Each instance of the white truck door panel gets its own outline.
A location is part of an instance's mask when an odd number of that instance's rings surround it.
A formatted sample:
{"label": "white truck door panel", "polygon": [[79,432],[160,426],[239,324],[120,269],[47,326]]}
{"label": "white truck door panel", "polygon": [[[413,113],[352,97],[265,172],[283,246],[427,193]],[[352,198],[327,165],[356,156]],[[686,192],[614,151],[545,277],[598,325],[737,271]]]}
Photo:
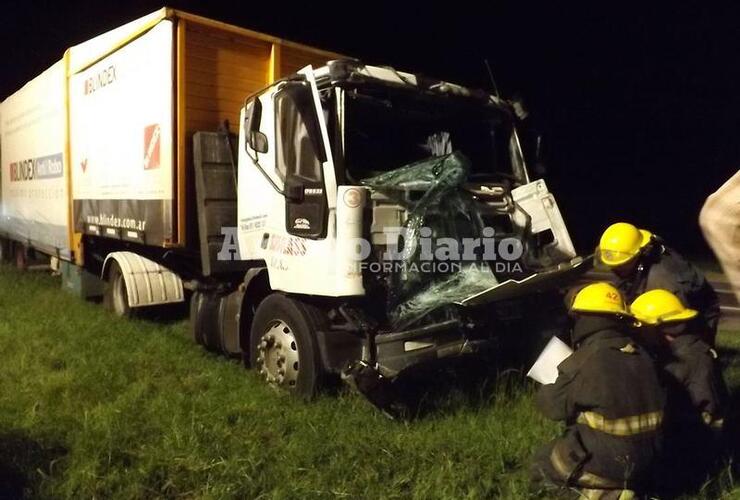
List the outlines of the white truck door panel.
{"label": "white truck door panel", "polygon": [[[318,121],[321,140],[326,153],[322,165],[323,183],[327,204],[325,238],[311,239],[289,234],[286,225],[286,200],[284,194],[275,189],[264,175],[268,174],[281,191],[285,188],[284,176],[278,173],[276,161],[277,142],[275,121],[275,94],[281,90],[280,84],[271,88],[259,97],[262,104],[262,114],[259,130],[268,138],[268,153],[258,154],[258,161],[265,173],[260,172],[252,159],[255,153],[246,143],[244,121],[247,110],[242,110],[242,122],[239,139],[239,169],[238,234],[241,258],[247,260],[261,260],[266,263],[271,289],[288,292],[324,296],[359,295],[363,293],[361,274],[349,271],[352,267],[345,261],[353,257],[345,252],[337,252],[336,204],[337,187],[327,130],[312,69],[309,65],[300,72],[310,86],[314,110]],[[341,234],[356,234],[356,228],[348,232],[342,230]],[[349,224],[353,223],[353,217],[343,217]]]}
{"label": "white truck door panel", "polygon": [[240,253],[243,260],[254,260],[264,258],[262,245],[263,235],[280,229],[275,222],[284,220],[284,208],[283,196],[274,188],[273,183],[282,190],[283,184],[275,169],[273,147],[275,142],[274,127],[274,116],[272,112],[272,90],[259,97],[263,104],[262,123],[259,130],[267,136],[268,146],[268,153],[258,155],[257,159],[263,171],[259,170],[250,156],[254,156],[254,150],[247,154],[245,148],[250,148],[246,143],[245,129],[246,109],[242,109],[240,117],[241,123],[238,150],[239,161],[238,176],[238,234]]}

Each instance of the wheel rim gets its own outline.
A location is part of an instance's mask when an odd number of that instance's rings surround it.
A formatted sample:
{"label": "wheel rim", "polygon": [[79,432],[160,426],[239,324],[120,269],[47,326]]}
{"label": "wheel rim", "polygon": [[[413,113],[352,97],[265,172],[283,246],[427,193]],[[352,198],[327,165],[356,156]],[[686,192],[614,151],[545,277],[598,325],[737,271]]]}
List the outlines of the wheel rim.
{"label": "wheel rim", "polygon": [[283,320],[275,320],[269,323],[260,339],[258,350],[257,364],[260,374],[268,383],[291,389],[296,387],[299,371],[299,356],[296,339],[290,327]]}

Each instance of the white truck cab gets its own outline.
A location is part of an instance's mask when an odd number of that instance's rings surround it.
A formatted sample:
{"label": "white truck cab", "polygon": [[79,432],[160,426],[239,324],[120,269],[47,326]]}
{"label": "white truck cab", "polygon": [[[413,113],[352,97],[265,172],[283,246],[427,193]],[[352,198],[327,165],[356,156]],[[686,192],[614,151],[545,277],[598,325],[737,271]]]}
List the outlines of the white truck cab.
{"label": "white truck cab", "polygon": [[[314,393],[322,373],[342,373],[369,396],[376,388],[408,368],[427,361],[486,351],[502,334],[511,318],[498,317],[499,306],[549,292],[584,269],[583,260],[578,258],[555,200],[542,179],[531,180],[521,149],[511,105],[495,96],[385,67],[366,66],[356,61],[333,61],[320,68],[307,67],[248,98],[242,111],[238,143],[237,180],[238,259],[250,267],[242,284],[226,294],[221,286],[214,300],[207,289],[195,294],[193,312],[197,340],[209,337],[207,330],[221,330],[219,337],[236,339],[220,343],[240,352],[270,382],[296,389],[303,394]],[[234,312],[237,320],[222,319],[209,326],[207,319],[214,309]],[[465,238],[479,244],[463,256]]]}

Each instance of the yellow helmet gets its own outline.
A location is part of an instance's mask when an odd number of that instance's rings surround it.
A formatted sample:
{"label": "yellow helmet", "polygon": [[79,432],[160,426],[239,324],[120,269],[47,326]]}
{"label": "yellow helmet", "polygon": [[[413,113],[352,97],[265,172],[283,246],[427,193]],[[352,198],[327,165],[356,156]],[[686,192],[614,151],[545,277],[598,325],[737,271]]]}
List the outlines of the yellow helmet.
{"label": "yellow helmet", "polygon": [[667,290],[659,289],[655,289],[646,292],[637,297],[630,306],[631,313],[641,322],[651,325],[655,325],[660,323],[678,321],[685,321],[694,318],[699,313],[695,310],[685,307],[677,296]]}
{"label": "yellow helmet", "polygon": [[618,289],[609,283],[603,282],[599,282],[588,285],[579,291],[576,295],[571,306],[571,311],[612,314],[621,315],[629,315],[624,301]]}
{"label": "yellow helmet", "polygon": [[629,261],[638,255],[641,249],[649,243],[653,234],[646,230],[640,229],[631,224],[623,222],[618,222],[608,227],[601,236],[599,247],[600,257],[605,264],[611,267],[615,267],[623,264]]}

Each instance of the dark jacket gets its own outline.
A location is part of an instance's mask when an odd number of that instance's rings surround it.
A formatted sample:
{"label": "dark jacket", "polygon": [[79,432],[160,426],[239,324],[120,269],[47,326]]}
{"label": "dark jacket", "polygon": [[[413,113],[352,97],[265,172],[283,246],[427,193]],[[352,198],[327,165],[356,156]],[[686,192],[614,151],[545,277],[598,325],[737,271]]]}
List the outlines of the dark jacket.
{"label": "dark jacket", "polygon": [[[536,401],[539,408],[548,418],[565,422],[568,426],[566,433],[553,447],[571,466],[581,471],[614,481],[618,485],[632,487],[645,481],[652,472],[654,459],[660,447],[665,396],[653,360],[646,352],[631,341],[623,325],[616,319],[594,316],[580,315],[574,324],[573,339],[578,349],[558,367],[559,375],[555,383],[541,386],[537,394]],[[574,471],[570,476],[576,478],[582,473]]]}
{"label": "dark jacket", "polygon": [[718,365],[716,352],[697,335],[686,334],[678,337],[669,344],[668,353],[663,361],[665,372],[669,377],[668,412],[672,421],[682,427],[688,424],[695,423],[708,426],[712,429],[719,431],[722,427],[728,393]]}
{"label": "dark jacket", "polygon": [[665,289],[676,295],[685,306],[699,311],[698,327],[702,332],[702,336],[713,345],[720,313],[719,299],[714,289],[701,272],[693,265],[672,249],[666,246],[658,239],[649,245],[640,257],[637,269],[629,278],[620,280],[617,285],[626,301],[630,303],[644,292],[655,289]]}

